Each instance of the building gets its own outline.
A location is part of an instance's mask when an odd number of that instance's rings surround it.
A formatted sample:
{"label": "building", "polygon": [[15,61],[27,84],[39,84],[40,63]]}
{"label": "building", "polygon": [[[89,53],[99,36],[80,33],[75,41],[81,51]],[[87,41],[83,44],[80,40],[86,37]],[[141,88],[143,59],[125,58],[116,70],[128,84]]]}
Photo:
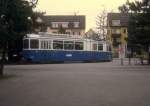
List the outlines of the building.
{"label": "building", "polygon": [[110,41],[111,45],[112,43],[113,56],[116,57],[125,57],[127,52],[127,42],[126,40],[128,36],[127,27],[128,27],[129,15],[128,13],[108,13],[107,18],[107,40]]}
{"label": "building", "polygon": [[45,23],[47,28],[47,32],[54,33],[59,33],[60,28],[65,30],[65,33],[75,35],[84,35],[85,31],[85,20],[86,20],[84,15],[47,15],[49,16],[44,16],[44,19],[43,19]]}

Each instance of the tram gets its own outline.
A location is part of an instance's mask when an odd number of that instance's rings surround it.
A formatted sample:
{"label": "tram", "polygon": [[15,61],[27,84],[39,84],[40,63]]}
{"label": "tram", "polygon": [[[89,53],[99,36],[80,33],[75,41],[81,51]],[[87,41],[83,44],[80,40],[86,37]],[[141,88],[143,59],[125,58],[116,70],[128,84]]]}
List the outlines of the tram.
{"label": "tram", "polygon": [[89,39],[82,38],[74,35],[73,36],[65,34],[61,34],[45,33],[41,33],[39,34],[27,34],[27,35],[23,40],[23,58],[27,61],[42,63],[51,62],[70,62],[79,61],[86,62],[105,61],[111,61],[112,59],[112,53],[110,49],[110,45],[106,42],[102,41],[97,41]]}

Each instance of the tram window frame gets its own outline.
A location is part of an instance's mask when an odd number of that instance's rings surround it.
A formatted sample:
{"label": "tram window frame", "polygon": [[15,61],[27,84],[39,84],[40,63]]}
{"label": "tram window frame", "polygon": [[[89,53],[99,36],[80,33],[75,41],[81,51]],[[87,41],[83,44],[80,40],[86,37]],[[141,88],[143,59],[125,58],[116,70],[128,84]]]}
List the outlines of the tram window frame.
{"label": "tram window frame", "polygon": [[84,43],[79,41],[75,41],[75,50],[83,50],[84,48]]}
{"label": "tram window frame", "polygon": [[103,44],[98,44],[98,51],[103,51],[103,48],[104,50]]}
{"label": "tram window frame", "polygon": [[[29,49],[29,39],[24,39],[23,42],[23,49]],[[27,42],[26,43],[26,41],[27,41]]]}
{"label": "tram window frame", "polygon": [[[30,39],[30,49],[39,49],[39,39]],[[34,41],[34,42],[33,43],[33,41]]]}
{"label": "tram window frame", "polygon": [[40,49],[51,49],[51,40],[42,40],[40,41],[41,45],[40,43]]}
{"label": "tram window frame", "polygon": [[56,50],[63,50],[63,41],[59,40],[53,40],[53,49]]}
{"label": "tram window frame", "polygon": [[64,41],[64,50],[73,50],[74,48],[74,41]]}
{"label": "tram window frame", "polygon": [[97,43],[94,43],[93,45],[93,49],[91,50],[97,51],[98,46]]}

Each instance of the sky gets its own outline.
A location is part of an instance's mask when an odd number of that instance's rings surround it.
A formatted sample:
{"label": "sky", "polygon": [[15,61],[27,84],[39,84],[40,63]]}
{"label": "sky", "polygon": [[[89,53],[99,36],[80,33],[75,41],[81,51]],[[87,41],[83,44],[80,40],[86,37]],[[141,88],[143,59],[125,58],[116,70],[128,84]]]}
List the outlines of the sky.
{"label": "sky", "polygon": [[86,17],[86,30],[96,27],[96,18],[98,14],[102,12],[104,9],[108,12],[113,11],[113,12],[117,12],[118,11],[118,7],[126,2],[126,0],[39,0],[36,10],[39,11],[46,12],[46,15],[74,15],[76,13],[78,15],[85,15]]}

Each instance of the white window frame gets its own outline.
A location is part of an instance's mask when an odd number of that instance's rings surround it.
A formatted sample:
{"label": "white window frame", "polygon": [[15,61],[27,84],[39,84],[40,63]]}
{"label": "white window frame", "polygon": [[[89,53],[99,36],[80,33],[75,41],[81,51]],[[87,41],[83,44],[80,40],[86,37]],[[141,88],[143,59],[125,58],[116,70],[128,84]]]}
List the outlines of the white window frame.
{"label": "white window frame", "polygon": [[112,20],[112,26],[121,26],[120,21],[121,20]]}
{"label": "white window frame", "polygon": [[68,26],[69,22],[52,22],[52,28],[59,28],[57,27],[62,26],[64,28],[68,28]]}
{"label": "white window frame", "polygon": [[60,25],[56,22],[52,22],[52,28],[58,28],[59,26]]}
{"label": "white window frame", "polygon": [[74,28],[79,28],[79,23],[81,22],[74,22]]}

